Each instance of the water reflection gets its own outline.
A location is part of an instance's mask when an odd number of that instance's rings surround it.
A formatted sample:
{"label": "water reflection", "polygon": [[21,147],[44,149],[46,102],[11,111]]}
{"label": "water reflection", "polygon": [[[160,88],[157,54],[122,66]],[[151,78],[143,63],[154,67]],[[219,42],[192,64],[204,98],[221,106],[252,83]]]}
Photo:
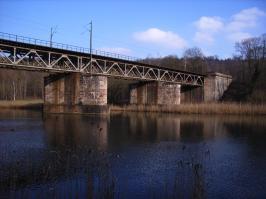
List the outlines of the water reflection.
{"label": "water reflection", "polygon": [[[108,148],[137,143],[150,143],[166,141],[177,141],[185,143],[189,143],[193,142],[197,143],[202,142],[219,137],[226,137],[230,136],[241,137],[249,135],[251,132],[257,134],[264,130],[265,127],[263,118],[258,118],[252,122],[252,118],[248,118],[243,121],[243,118],[230,117],[196,116],[173,115],[161,114],[142,114],[132,113],[130,114],[112,114],[111,116],[81,115],[45,115],[43,118],[44,130],[46,134],[48,144],[52,147],[81,147],[85,146],[106,151]],[[260,125],[257,129],[253,129],[255,125]]]}
{"label": "water reflection", "polygon": [[100,198],[114,197],[119,198],[167,198],[216,197],[218,192],[220,198],[237,197],[260,197],[265,195],[265,191],[262,185],[266,184],[265,170],[266,166],[266,147],[264,143],[266,139],[266,117],[208,116],[164,114],[116,113],[109,116],[85,115],[43,115],[39,112],[21,111],[0,111],[0,196],[7,197],[34,197],[38,196],[71,198],[76,197],[85,198],[89,197]]}
{"label": "water reflection", "polygon": [[82,147],[87,146],[96,149],[102,150],[106,150],[108,143],[107,141],[108,137],[107,130],[108,124],[108,120],[109,116],[101,116],[93,115],[95,116],[72,115],[66,115],[60,114],[62,115],[44,115],[44,127],[47,137],[48,144],[52,147],[58,148],[62,148],[69,147],[67,148]]}

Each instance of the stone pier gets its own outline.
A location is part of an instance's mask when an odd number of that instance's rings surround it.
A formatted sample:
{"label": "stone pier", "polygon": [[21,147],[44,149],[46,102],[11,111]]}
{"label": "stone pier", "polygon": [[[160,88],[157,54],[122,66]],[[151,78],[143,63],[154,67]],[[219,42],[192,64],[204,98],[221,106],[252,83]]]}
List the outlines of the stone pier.
{"label": "stone pier", "polygon": [[208,76],[204,78],[204,102],[212,102],[220,100],[224,93],[228,88],[232,81],[232,77],[233,76],[220,73],[210,73],[206,75]]}
{"label": "stone pier", "polygon": [[[85,75],[78,73],[70,73],[68,74],[56,74],[45,77],[44,86],[44,112],[49,113],[109,113],[107,102],[107,76]],[[213,102],[218,101],[222,96],[225,91],[226,91],[232,80],[232,76],[219,73],[209,73],[204,79],[204,87],[196,87],[192,85],[182,85],[182,90],[180,84],[156,81],[142,82],[130,85],[130,104],[157,105],[177,105],[181,103]]]}
{"label": "stone pier", "polygon": [[181,104],[188,103],[202,103],[204,100],[204,94],[203,87],[198,87],[186,86],[182,86],[181,89]]}
{"label": "stone pier", "polygon": [[228,88],[232,81],[232,76],[220,73],[209,73],[204,79],[204,87],[197,87],[189,85],[181,85],[177,84],[161,82],[142,82],[135,84],[130,85],[130,104],[136,104],[159,105],[174,105],[186,103],[191,103],[214,102],[219,101],[223,95],[223,94]]}
{"label": "stone pier", "polygon": [[179,84],[175,84],[163,82],[140,82],[142,83],[132,84],[130,87],[130,104],[138,104],[157,105],[161,105],[180,104],[180,90],[181,86]]}
{"label": "stone pier", "polygon": [[103,76],[86,76],[79,73],[72,73],[70,74],[62,74],[50,75],[47,77],[45,77],[44,84],[44,112],[51,113],[107,113],[109,112],[107,104],[107,77]]}

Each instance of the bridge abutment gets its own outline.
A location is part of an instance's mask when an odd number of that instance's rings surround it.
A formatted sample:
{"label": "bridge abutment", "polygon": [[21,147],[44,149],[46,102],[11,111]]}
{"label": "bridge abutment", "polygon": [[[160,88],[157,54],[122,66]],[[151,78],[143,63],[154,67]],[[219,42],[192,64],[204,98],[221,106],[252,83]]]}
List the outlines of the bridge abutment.
{"label": "bridge abutment", "polygon": [[103,76],[95,76],[83,75],[79,73],[71,73],[69,74],[60,74],[52,75],[45,77],[44,84],[44,112],[53,113],[108,113],[109,111],[107,104],[107,77]]}
{"label": "bridge abutment", "polygon": [[206,78],[205,76],[204,83],[204,102],[214,102],[220,100],[224,93],[232,82],[232,77],[233,76],[220,73],[209,73]]}
{"label": "bridge abutment", "polygon": [[180,90],[181,86],[179,84],[175,84],[163,82],[141,82],[143,83],[132,84],[130,88],[130,104],[137,104],[158,105],[168,105],[172,104],[173,105],[180,104]]}

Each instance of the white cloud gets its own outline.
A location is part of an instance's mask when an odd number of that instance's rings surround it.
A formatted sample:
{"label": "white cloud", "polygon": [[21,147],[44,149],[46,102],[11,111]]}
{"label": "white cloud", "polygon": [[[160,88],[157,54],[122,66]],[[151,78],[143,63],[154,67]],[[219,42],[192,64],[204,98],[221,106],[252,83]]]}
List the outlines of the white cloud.
{"label": "white cloud", "polygon": [[242,10],[238,13],[232,16],[232,19],[230,23],[228,24],[227,29],[230,31],[241,31],[242,29],[251,28],[257,26],[258,21],[259,17],[264,16],[266,15],[266,13],[262,11],[255,7],[251,8]]}
{"label": "white cloud", "polygon": [[249,33],[245,32],[233,32],[231,33],[226,37],[232,41],[240,41],[244,39],[252,37],[253,36]]}
{"label": "white cloud", "polygon": [[205,16],[200,17],[194,24],[197,29],[194,36],[194,41],[198,43],[205,44],[213,44],[218,33],[222,33],[228,39],[234,42],[253,36],[248,32],[252,29],[258,26],[260,17],[266,16],[266,13],[256,7],[251,7],[253,8],[244,9],[237,13],[233,15],[230,20],[226,23],[224,23],[224,19],[220,17],[215,16],[211,17]]}
{"label": "white cloud", "polygon": [[214,34],[220,31],[224,28],[224,24],[221,18],[216,16],[212,17],[202,16],[198,21],[194,22],[194,24],[196,27],[198,31],[195,33],[194,40],[195,41],[198,43],[211,44],[214,42]]}
{"label": "white cloud", "polygon": [[121,47],[104,47],[97,49],[97,50],[101,51],[114,53],[124,55],[130,55],[132,52],[130,49]]}
{"label": "white cloud", "polygon": [[187,45],[186,41],[181,37],[177,34],[170,31],[165,31],[155,28],[151,28],[147,30],[142,32],[135,32],[133,36],[137,41],[147,43],[154,44],[165,47],[166,48],[178,49],[185,48]]}
{"label": "white cloud", "polygon": [[210,44],[214,42],[214,40],[213,35],[207,32],[196,32],[194,37],[194,41],[198,42],[199,43],[206,43]]}
{"label": "white cloud", "polygon": [[242,10],[238,13],[234,15],[233,15],[231,20],[226,27],[227,34],[229,35],[226,37],[233,41],[239,41],[241,40],[252,36],[251,34],[247,32],[248,30],[257,26],[259,18],[265,16],[266,14],[266,13],[262,11],[255,7],[251,8]]}
{"label": "white cloud", "polygon": [[202,16],[199,20],[195,22],[195,24],[198,29],[203,32],[207,31],[216,32],[222,29],[224,25],[221,18],[219,17],[210,17]]}

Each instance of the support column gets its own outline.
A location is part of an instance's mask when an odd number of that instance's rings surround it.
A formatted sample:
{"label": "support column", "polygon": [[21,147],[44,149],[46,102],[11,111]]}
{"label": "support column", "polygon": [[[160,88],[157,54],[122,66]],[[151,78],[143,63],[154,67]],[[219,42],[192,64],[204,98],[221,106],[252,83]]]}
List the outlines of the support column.
{"label": "support column", "polygon": [[99,106],[107,105],[107,77],[103,76],[81,76],[80,81],[81,88],[80,89],[80,100],[81,104],[86,105],[101,105]]}
{"label": "support column", "polygon": [[157,93],[158,99],[157,104],[168,105],[176,105],[180,104],[180,100],[181,94],[180,96],[181,85],[179,84],[166,83],[162,82],[158,82],[158,95]]}
{"label": "support column", "polygon": [[179,84],[175,84],[162,82],[144,82],[146,83],[141,82],[141,83],[131,85],[130,90],[130,104],[141,104],[154,105],[175,105],[180,104],[180,88],[181,86]]}
{"label": "support column", "polygon": [[138,92],[138,90],[136,85],[134,84],[135,85],[131,85],[129,89],[130,91],[130,104],[138,104],[138,97],[137,99],[138,95],[137,90]]}
{"label": "support column", "polygon": [[45,82],[44,97],[44,101],[50,104],[60,104],[64,103],[64,79],[61,77],[64,77],[59,75],[57,76],[49,76],[45,78]]}
{"label": "support column", "polygon": [[231,83],[232,81],[232,76],[220,73],[210,73],[205,77],[204,82],[204,101],[207,102],[214,102],[220,100],[220,99]]}
{"label": "support column", "polygon": [[186,103],[202,103],[204,100],[204,96],[203,87],[198,87],[186,85],[182,85],[181,90],[181,104]]}
{"label": "support column", "polygon": [[87,76],[77,73],[70,73],[72,74],[56,75],[51,75],[45,78],[44,99],[45,97],[44,110],[45,112],[60,113],[108,113],[109,111],[107,104],[107,77],[103,76]]}

